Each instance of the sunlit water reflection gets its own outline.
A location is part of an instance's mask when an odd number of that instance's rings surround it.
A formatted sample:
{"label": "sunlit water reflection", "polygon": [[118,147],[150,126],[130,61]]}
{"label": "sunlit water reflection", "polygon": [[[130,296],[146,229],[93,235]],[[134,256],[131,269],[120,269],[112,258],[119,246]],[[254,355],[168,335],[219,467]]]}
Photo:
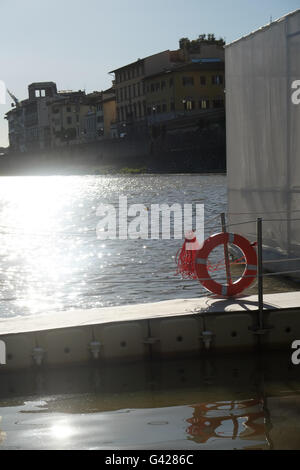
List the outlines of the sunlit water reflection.
{"label": "sunlit water reflection", "polygon": [[0,317],[33,314],[71,308],[86,308],[164,300],[179,297],[198,296],[203,290],[197,282],[183,281],[175,276],[176,268],[174,261],[177,250],[182,246],[182,240],[97,240],[96,227],[101,218],[95,213],[101,203],[118,205],[120,195],[128,197],[128,204],[145,204],[204,203],[206,219],[211,218],[221,212],[226,206],[226,178],[222,175],[147,175],[143,176],[108,176],[10,177],[1,178],[0,193],[0,207],[1,221],[0,226],[1,292]]}
{"label": "sunlit water reflection", "polygon": [[[226,209],[226,177],[222,175],[140,175],[136,176],[79,176],[35,177],[2,177],[0,187],[0,258],[1,262],[0,277],[0,317],[34,314],[76,308],[88,308],[165,300],[179,298],[196,297],[206,292],[197,281],[183,280],[176,274],[175,257],[184,240],[162,240],[105,240],[97,239],[96,229],[101,217],[96,214],[100,204],[112,204],[118,208],[119,196],[128,196],[128,204],[144,204],[147,208],[152,204],[205,204],[205,236],[220,230],[219,214]],[[269,281],[274,291],[291,289],[273,279]]]}

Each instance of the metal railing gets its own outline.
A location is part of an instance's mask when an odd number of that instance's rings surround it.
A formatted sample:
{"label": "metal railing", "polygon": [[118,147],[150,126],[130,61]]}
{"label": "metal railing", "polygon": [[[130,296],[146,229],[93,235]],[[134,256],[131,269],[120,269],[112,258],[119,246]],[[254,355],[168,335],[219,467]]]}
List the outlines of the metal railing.
{"label": "metal railing", "polygon": [[[257,277],[258,285],[258,326],[257,333],[262,334],[268,331],[265,327],[264,322],[264,286],[263,282],[265,277],[270,276],[281,276],[283,275],[300,273],[300,269],[293,269],[268,273],[264,273],[264,265],[267,264],[300,261],[300,257],[286,258],[282,258],[263,261],[263,222],[285,222],[300,221],[300,218],[290,219],[285,218],[273,219],[259,217],[254,220],[249,220],[236,223],[231,223],[226,225],[226,217],[225,213],[220,214],[222,230],[225,233],[229,227],[235,227],[252,223],[256,223],[257,253],[257,275],[244,276],[247,277]],[[228,213],[228,215],[251,215],[256,213]],[[225,260],[226,268],[226,276],[228,279],[227,268],[229,258]],[[228,251],[224,250],[225,256],[228,256]],[[300,210],[296,210],[292,212],[299,212]],[[279,214],[279,212],[274,212],[274,214]],[[267,213],[271,215],[271,212]]]}

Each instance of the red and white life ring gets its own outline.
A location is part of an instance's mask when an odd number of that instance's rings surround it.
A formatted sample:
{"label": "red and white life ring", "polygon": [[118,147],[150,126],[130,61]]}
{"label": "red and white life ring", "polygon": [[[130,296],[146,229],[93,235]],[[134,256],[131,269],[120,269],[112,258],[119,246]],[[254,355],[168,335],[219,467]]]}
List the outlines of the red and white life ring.
{"label": "red and white life ring", "polygon": [[[197,253],[195,261],[195,269],[199,280],[206,289],[215,294],[226,297],[232,297],[241,293],[252,284],[256,277],[257,273],[257,256],[256,251],[250,242],[241,235],[229,233],[219,233],[208,238],[204,243],[202,247]],[[227,244],[228,242],[238,247],[244,253],[246,267],[242,276],[242,277],[232,284],[224,285],[221,284],[212,279],[208,271],[207,261],[209,255],[216,246]]]}

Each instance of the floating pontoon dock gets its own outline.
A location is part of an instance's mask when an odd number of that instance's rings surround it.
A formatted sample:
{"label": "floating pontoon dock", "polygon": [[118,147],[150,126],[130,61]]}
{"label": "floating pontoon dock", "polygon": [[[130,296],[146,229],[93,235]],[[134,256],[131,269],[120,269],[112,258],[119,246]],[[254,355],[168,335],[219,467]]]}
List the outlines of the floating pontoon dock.
{"label": "floating pontoon dock", "polygon": [[18,369],[98,362],[148,359],[190,355],[194,356],[222,352],[256,350],[258,345],[266,349],[281,349],[290,350],[293,341],[300,339],[300,292],[264,295],[263,328],[258,328],[258,305],[257,296],[247,296],[236,299],[227,299],[211,297],[204,297],[196,299],[182,299],[153,303],[84,310],[79,309],[36,316],[20,317],[0,320],[0,340],[6,345],[6,365],[0,365],[0,372],[12,369]]}

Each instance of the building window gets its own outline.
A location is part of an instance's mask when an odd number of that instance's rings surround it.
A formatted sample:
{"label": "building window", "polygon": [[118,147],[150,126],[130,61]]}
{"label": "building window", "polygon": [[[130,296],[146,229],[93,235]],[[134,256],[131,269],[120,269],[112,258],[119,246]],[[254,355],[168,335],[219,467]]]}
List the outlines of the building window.
{"label": "building window", "polygon": [[206,86],[206,77],[204,76],[200,76],[200,85],[202,86]]}
{"label": "building window", "polygon": [[216,98],[218,99],[214,99],[213,102],[213,108],[223,108],[224,106],[224,100],[221,98]]}
{"label": "building window", "polygon": [[160,90],[160,82],[157,82],[155,85],[155,90],[158,91]]}
{"label": "building window", "polygon": [[167,107],[166,103],[163,103],[162,106],[162,112],[165,113],[167,112]]}
{"label": "building window", "polygon": [[69,105],[66,109],[67,112],[71,112],[71,108]]}
{"label": "building window", "polygon": [[205,98],[202,98],[199,102],[199,108],[202,109],[209,109],[209,100]]}
{"label": "building window", "polygon": [[171,111],[175,111],[175,103],[176,102],[172,101],[170,103],[170,109]]}
{"label": "building window", "polygon": [[191,111],[195,109],[195,104],[194,100],[193,100],[189,98],[185,100],[183,100],[183,103],[185,111]]}
{"label": "building window", "polygon": [[36,98],[41,97],[45,97],[46,95],[45,89],[40,89],[42,90],[35,90],[35,96]]}
{"label": "building window", "polygon": [[174,82],[173,78],[170,78],[169,81],[169,85],[170,89],[172,86],[173,88]]}
{"label": "building window", "polygon": [[223,83],[223,76],[221,75],[214,75],[216,76],[212,76],[212,84],[215,85],[222,85]]}
{"label": "building window", "polygon": [[164,90],[166,87],[166,82],[167,81],[163,80],[161,82],[161,90]]}
{"label": "building window", "polygon": [[182,84],[185,86],[193,86],[194,84],[194,78],[191,76],[184,76],[186,77],[182,77]]}
{"label": "building window", "polygon": [[72,117],[67,117],[67,124],[70,125],[72,124]]}

